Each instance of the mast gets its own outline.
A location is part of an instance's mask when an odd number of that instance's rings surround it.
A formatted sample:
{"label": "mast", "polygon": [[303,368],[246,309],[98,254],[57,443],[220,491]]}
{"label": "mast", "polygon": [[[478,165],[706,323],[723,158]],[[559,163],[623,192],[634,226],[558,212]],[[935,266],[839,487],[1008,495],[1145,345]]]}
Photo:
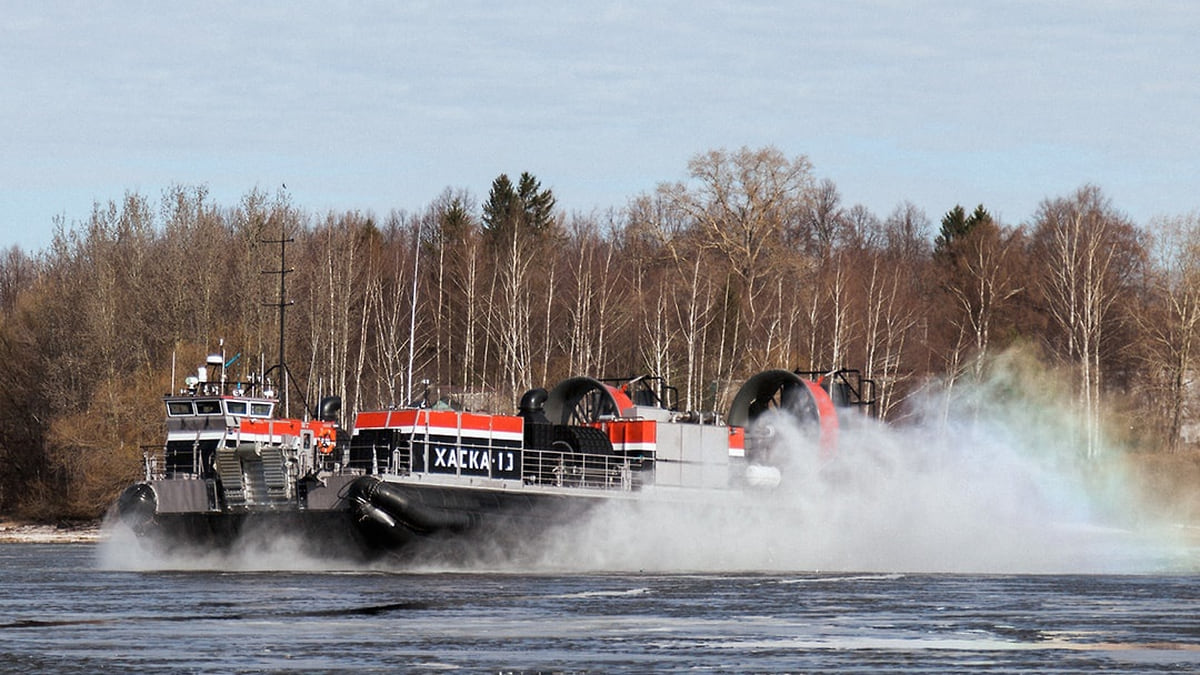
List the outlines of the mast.
{"label": "mast", "polygon": [[416,310],[420,253],[421,235],[421,221],[417,220],[416,239],[414,250],[414,261],[410,313],[410,327],[408,351],[407,383],[404,401],[409,402],[415,400],[413,394],[413,371],[415,354],[414,350],[416,317]]}
{"label": "mast", "polygon": [[286,266],[286,245],[295,239],[286,236],[285,227],[285,219],[280,218],[280,238],[275,240],[262,239],[262,243],[269,244],[279,244],[280,256],[280,265],[278,270],[263,270],[261,274],[274,274],[279,276],[279,291],[278,302],[264,304],[269,307],[277,307],[279,312],[278,359],[277,364],[267,371],[278,369],[281,380],[280,389],[284,397],[284,415],[288,416],[288,385],[289,373],[285,358],[285,341],[286,329],[285,316],[286,308],[294,303],[286,298],[286,276],[295,270]]}

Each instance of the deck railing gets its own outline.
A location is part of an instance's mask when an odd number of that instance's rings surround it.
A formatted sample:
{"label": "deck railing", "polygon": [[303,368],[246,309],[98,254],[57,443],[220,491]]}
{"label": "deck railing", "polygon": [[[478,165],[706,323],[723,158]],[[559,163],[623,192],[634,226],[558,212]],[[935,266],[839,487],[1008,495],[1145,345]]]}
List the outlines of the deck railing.
{"label": "deck railing", "polygon": [[549,485],[560,487],[576,487],[627,491],[639,489],[642,485],[641,473],[634,471],[629,457],[580,453],[568,451],[540,450],[524,450],[522,465],[522,479],[526,484]]}
{"label": "deck railing", "polygon": [[[376,444],[369,445],[369,454],[361,453],[358,460],[346,462],[345,468],[353,472],[380,474],[406,475],[414,472],[438,475],[456,474],[495,478],[519,479],[527,485],[630,491],[641,489],[645,482],[643,471],[645,459],[618,455],[581,453],[568,450],[552,450],[505,448],[498,451],[512,454],[514,466],[496,468],[491,460],[484,470],[432,469],[434,449],[422,442],[416,442],[413,449],[398,447]],[[169,464],[166,445],[141,445],[146,480],[170,478],[199,478],[202,474],[202,446],[194,444],[190,453],[173,447]],[[487,453],[496,450],[483,445],[463,444],[455,447],[467,452]],[[338,460],[342,459],[341,452],[334,452]],[[186,461],[189,453],[192,461]]]}
{"label": "deck railing", "polygon": [[[448,466],[437,463],[438,445],[417,438],[410,447],[396,447],[389,453],[387,444],[365,444],[355,447],[357,459],[350,462],[348,468],[375,473],[398,475],[421,473],[436,475],[459,475],[498,479],[520,480],[527,485],[586,488],[604,490],[639,490],[645,482],[642,473],[644,459],[617,455],[580,453],[568,449],[551,450],[491,447],[485,444],[459,443],[452,446],[457,458],[463,457],[488,458],[485,466],[479,460],[472,466]],[[505,464],[505,458],[511,458],[512,466]]]}
{"label": "deck railing", "polygon": [[166,478],[165,459],[165,454],[166,448],[162,445],[140,445],[143,456],[145,481],[161,479]]}

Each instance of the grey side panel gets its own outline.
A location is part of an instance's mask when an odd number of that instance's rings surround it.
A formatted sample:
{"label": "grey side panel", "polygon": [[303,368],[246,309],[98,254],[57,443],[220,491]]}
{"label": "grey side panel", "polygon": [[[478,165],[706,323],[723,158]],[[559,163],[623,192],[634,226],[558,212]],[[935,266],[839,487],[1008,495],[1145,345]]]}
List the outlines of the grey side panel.
{"label": "grey side panel", "polygon": [[345,501],[338,495],[345,495],[347,485],[357,479],[358,475],[334,475],[325,477],[323,483],[308,483],[306,506],[310,510],[340,510],[346,508]]}
{"label": "grey side panel", "polygon": [[210,481],[193,479],[151,481],[157,500],[157,512],[162,513],[203,512],[210,511],[209,498],[209,493],[212,489]]}

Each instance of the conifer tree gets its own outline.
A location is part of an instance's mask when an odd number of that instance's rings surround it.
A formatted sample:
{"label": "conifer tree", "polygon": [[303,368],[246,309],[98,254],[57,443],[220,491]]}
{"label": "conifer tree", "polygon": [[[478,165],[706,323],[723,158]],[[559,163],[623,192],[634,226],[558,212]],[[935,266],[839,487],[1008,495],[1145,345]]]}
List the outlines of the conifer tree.
{"label": "conifer tree", "polygon": [[980,224],[991,223],[993,219],[981,203],[974,210],[970,215],[966,214],[965,210],[961,205],[957,205],[942,217],[940,233],[936,238],[934,252],[936,257],[943,258],[947,255],[955,242],[964,239]]}

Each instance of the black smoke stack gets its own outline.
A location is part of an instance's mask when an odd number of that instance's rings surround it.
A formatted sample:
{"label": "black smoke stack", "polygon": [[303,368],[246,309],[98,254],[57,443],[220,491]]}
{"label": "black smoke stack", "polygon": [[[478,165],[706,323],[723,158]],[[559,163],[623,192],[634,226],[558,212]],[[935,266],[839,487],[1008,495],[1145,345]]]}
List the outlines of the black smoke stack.
{"label": "black smoke stack", "polygon": [[339,418],[342,402],[340,396],[329,396],[321,399],[318,405],[318,420],[326,422],[337,422]]}
{"label": "black smoke stack", "polygon": [[551,424],[544,412],[544,405],[549,396],[547,390],[543,388],[536,388],[528,391],[521,397],[519,404],[519,414],[524,420],[526,425],[537,424]]}

